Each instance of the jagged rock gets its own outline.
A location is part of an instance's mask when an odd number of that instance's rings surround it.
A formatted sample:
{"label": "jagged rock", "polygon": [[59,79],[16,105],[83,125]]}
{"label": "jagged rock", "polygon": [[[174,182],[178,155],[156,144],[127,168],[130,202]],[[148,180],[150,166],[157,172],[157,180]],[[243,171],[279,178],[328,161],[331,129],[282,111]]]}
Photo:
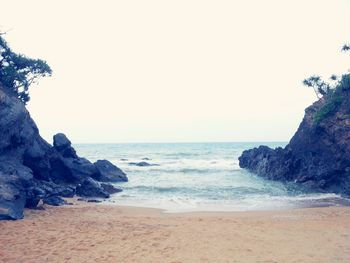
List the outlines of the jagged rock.
{"label": "jagged rock", "polygon": [[74,148],[72,147],[71,146],[71,141],[67,138],[65,134],[61,133],[57,133],[59,134],[54,135],[53,140],[53,145],[54,147],[63,157],[68,158],[78,158],[78,157]]}
{"label": "jagged rock", "polygon": [[104,190],[105,191],[110,194],[113,194],[117,193],[122,192],[122,189],[120,188],[118,188],[110,184],[101,183],[101,186]]}
{"label": "jagged rock", "polygon": [[26,110],[22,102],[14,97],[8,95],[5,90],[0,87],[0,155],[7,155],[21,163],[24,151],[32,145],[35,139],[37,128],[32,120],[30,119],[29,114]]}
{"label": "jagged rock", "polygon": [[34,174],[34,178],[45,180],[50,180],[50,174],[51,168],[49,158],[54,153],[51,149],[51,146],[39,137],[34,140],[32,145],[25,150],[23,156],[23,164],[31,168]]}
{"label": "jagged rock", "polygon": [[294,181],[311,188],[349,195],[350,195],[350,101],[350,87],[336,89],[332,95],[326,96],[315,103],[306,109],[304,118],[297,131],[289,143],[285,148],[270,149],[269,147],[263,146],[249,150],[243,152],[239,159],[240,166],[269,179],[287,181]]}
{"label": "jagged rock", "polygon": [[99,183],[93,179],[89,177],[90,178],[87,178],[81,183],[82,184],[77,186],[76,191],[77,194],[84,197],[96,197],[107,198],[109,197],[109,193],[105,191]]}
{"label": "jagged rock", "polygon": [[[23,217],[23,207],[34,208],[38,205],[40,200],[47,200],[44,202],[58,203],[60,197],[70,197],[74,195],[76,186],[81,183],[83,184],[79,188],[82,194],[106,198],[110,195],[96,182],[92,183],[89,180],[93,177],[97,178],[102,177],[96,166],[87,160],[78,156],[77,155],[68,138],[63,134],[58,134],[54,136],[54,147],[47,143],[40,135],[38,129],[22,101],[1,87],[1,80],[0,83],[0,219],[18,219]],[[119,179],[123,178],[119,170],[109,168],[114,171],[114,177],[119,171]],[[86,186],[86,178],[91,183]],[[112,175],[103,175],[107,177]]]}
{"label": "jagged rock", "polygon": [[61,185],[53,189],[53,192],[52,190],[51,195],[54,195],[69,198],[73,197],[75,194],[75,188],[69,186],[65,186]]}
{"label": "jagged rock", "polygon": [[36,185],[27,189],[26,202],[26,207],[29,208],[35,208],[38,204],[41,199],[45,200],[45,199],[53,197],[73,197],[75,194],[75,187],[74,187],[67,185],[59,185],[52,182],[42,181],[35,180],[34,184]]}
{"label": "jagged rock", "polygon": [[60,206],[69,204],[65,201],[65,200],[58,196],[51,196],[43,199],[43,203],[48,205],[55,206]]}
{"label": "jagged rock", "polygon": [[42,199],[46,196],[46,192],[41,188],[36,186],[34,186],[27,189],[26,197],[26,201],[25,206],[27,208],[32,208],[30,209],[36,208],[41,199]]}
{"label": "jagged rock", "polygon": [[41,193],[44,193],[44,196],[54,196],[69,197],[73,197],[75,194],[75,187],[69,185],[65,185],[61,184],[61,185],[50,182],[41,181],[39,184],[40,185],[36,187],[37,191],[41,191]]}
{"label": "jagged rock", "polygon": [[71,146],[71,141],[67,138],[65,134],[61,133],[57,133],[57,134],[53,136],[53,145],[58,151],[63,150]]}
{"label": "jagged rock", "polygon": [[23,218],[23,210],[25,206],[26,200],[26,189],[30,187],[32,178],[33,178],[32,171],[28,168],[20,164],[15,162],[5,161],[1,160],[0,163],[0,220],[7,219],[19,219]]}
{"label": "jagged rock", "polygon": [[96,167],[89,161],[87,159],[83,158],[76,158],[78,159],[70,158],[64,158],[62,163],[61,166],[67,171],[66,176],[66,180],[69,182],[80,182],[84,180],[86,178],[91,177],[96,178],[100,176],[100,174]]}
{"label": "jagged rock", "polygon": [[143,162],[130,162],[127,164],[134,166],[144,167],[151,166],[160,166],[157,164],[151,164],[147,162],[141,161]]}
{"label": "jagged rock", "polygon": [[98,181],[103,182],[125,182],[129,181],[125,173],[120,169],[116,166],[114,165],[110,162],[106,160],[99,160],[94,163],[94,165],[97,169],[99,173],[98,172],[97,176],[92,175],[92,177]]}
{"label": "jagged rock", "polygon": [[[37,166],[42,168],[39,170],[44,170],[45,165],[41,163],[42,160],[50,151],[51,146],[44,140],[40,137],[38,129],[34,122],[31,118],[23,103],[15,96],[7,94],[4,89],[0,85],[0,158],[7,160],[13,159],[18,163],[23,164],[25,155],[31,156],[33,164],[35,161]],[[34,176],[36,176],[36,171],[30,165],[24,164],[32,169]],[[47,168],[46,171],[39,171],[48,177]]]}

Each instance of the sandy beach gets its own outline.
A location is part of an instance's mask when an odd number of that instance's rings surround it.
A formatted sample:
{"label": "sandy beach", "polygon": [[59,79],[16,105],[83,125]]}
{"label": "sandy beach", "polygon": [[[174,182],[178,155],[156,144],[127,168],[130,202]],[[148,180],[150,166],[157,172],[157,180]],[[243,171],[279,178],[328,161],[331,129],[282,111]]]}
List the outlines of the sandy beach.
{"label": "sandy beach", "polygon": [[350,262],[350,207],[311,208],[285,211],[209,213],[168,214],[155,209],[115,206],[85,203],[79,203],[71,206],[57,207],[45,207],[45,211],[27,210],[24,220],[0,222],[0,262],[157,262],[276,262]]}

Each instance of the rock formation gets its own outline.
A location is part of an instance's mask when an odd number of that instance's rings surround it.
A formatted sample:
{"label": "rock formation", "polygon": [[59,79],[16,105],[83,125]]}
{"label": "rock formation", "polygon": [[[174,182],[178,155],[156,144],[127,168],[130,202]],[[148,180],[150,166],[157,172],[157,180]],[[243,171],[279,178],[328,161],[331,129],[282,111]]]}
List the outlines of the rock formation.
{"label": "rock formation", "polygon": [[107,184],[102,185],[97,181],[108,182],[128,181],[126,175],[118,168],[106,160],[98,161],[94,164],[84,158],[79,157],[67,137],[63,134],[58,134],[54,136],[53,146],[46,142],[40,135],[37,127],[27,111],[23,102],[14,95],[10,94],[0,86],[0,219],[19,219],[23,217],[23,207],[35,208],[41,199],[45,204],[60,205],[66,203],[60,197],[71,197],[76,194],[87,197],[109,197],[110,192],[117,192],[121,190]]}
{"label": "rock formation", "polygon": [[284,181],[293,181],[307,186],[313,189],[343,194],[350,195],[350,81],[342,81],[338,87],[306,109],[304,118],[297,131],[286,147],[273,149],[264,146],[244,151],[239,160],[240,166],[268,179]]}
{"label": "rock formation", "polygon": [[147,162],[141,161],[143,162],[129,162],[128,164],[132,166],[146,167],[151,166],[159,166],[159,164],[152,164]]}

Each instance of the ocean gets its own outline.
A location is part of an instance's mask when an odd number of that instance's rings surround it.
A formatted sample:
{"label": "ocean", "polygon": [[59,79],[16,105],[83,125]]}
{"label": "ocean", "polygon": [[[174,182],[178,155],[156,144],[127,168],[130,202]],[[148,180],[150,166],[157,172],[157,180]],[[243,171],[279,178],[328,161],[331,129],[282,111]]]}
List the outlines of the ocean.
{"label": "ocean", "polygon": [[[285,183],[266,180],[239,167],[238,158],[243,150],[252,148],[263,144],[272,147],[285,146],[286,143],[259,142],[237,143],[146,143],[124,144],[78,144],[74,146],[78,154],[92,161],[100,159],[107,159],[123,170],[129,178],[129,182],[114,184],[123,189],[123,192],[110,196],[112,197],[104,202],[110,204],[145,207],[160,208],[168,212],[215,211],[244,211],[286,209],[306,207],[338,205],[348,201],[335,194],[313,192],[291,182]],[[133,162],[140,162],[143,161],[153,165],[140,167],[129,164]]]}

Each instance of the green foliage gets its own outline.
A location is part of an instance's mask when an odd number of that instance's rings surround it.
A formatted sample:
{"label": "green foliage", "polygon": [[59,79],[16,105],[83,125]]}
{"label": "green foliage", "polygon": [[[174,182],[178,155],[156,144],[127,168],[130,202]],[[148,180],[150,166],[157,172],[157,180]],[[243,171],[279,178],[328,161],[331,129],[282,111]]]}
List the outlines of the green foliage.
{"label": "green foliage", "polygon": [[[303,81],[303,85],[308,86],[306,87],[311,87],[313,88],[315,92],[317,97],[319,98],[322,96],[327,94],[331,89],[331,85],[328,83],[322,80],[321,77],[317,76],[311,76]],[[335,77],[333,74],[330,79],[335,78]]]}
{"label": "green foliage", "polygon": [[[348,73],[339,77],[335,75],[331,75],[328,82],[323,81],[320,76],[312,76],[304,80],[303,83],[305,86],[313,88],[318,98],[322,98],[322,96],[326,103],[321,107],[315,115],[313,121],[316,126],[325,119],[335,114],[338,109],[344,100],[344,91],[350,90],[350,74]],[[346,44],[342,47],[341,51],[346,52],[350,51],[350,44]],[[346,119],[350,119],[350,114],[346,114],[340,117]]]}
{"label": "green foliage", "polygon": [[342,75],[342,77],[339,83],[338,89],[339,88],[343,90],[350,90],[350,74],[346,74]]}
{"label": "green foliage", "polygon": [[11,92],[15,94],[26,104],[29,100],[29,88],[31,84],[36,82],[39,77],[49,76],[52,74],[52,70],[45,61],[38,59],[32,59],[27,57],[23,55],[14,53],[9,47],[7,43],[0,33],[0,84],[6,89]]}
{"label": "green foliage", "polygon": [[350,44],[347,44],[343,45],[342,49],[341,50],[341,51],[346,52],[350,50]]}
{"label": "green foliage", "polygon": [[[334,74],[329,77],[330,82],[324,82],[320,76],[315,76],[315,75],[308,78],[303,81],[303,85],[308,87],[312,87],[314,90],[316,94],[317,98],[321,98],[322,96],[329,95],[333,94],[337,89],[348,90],[350,89],[350,74],[345,74],[340,77],[342,78],[340,78]],[[350,44],[345,44],[341,49],[341,51],[345,52],[349,52],[350,50]]]}
{"label": "green foliage", "polygon": [[315,114],[314,119],[314,124],[317,125],[323,120],[328,117],[334,114],[338,108],[342,103],[344,99],[342,96],[337,95],[333,94],[335,95],[330,96],[328,100],[324,106]]}

